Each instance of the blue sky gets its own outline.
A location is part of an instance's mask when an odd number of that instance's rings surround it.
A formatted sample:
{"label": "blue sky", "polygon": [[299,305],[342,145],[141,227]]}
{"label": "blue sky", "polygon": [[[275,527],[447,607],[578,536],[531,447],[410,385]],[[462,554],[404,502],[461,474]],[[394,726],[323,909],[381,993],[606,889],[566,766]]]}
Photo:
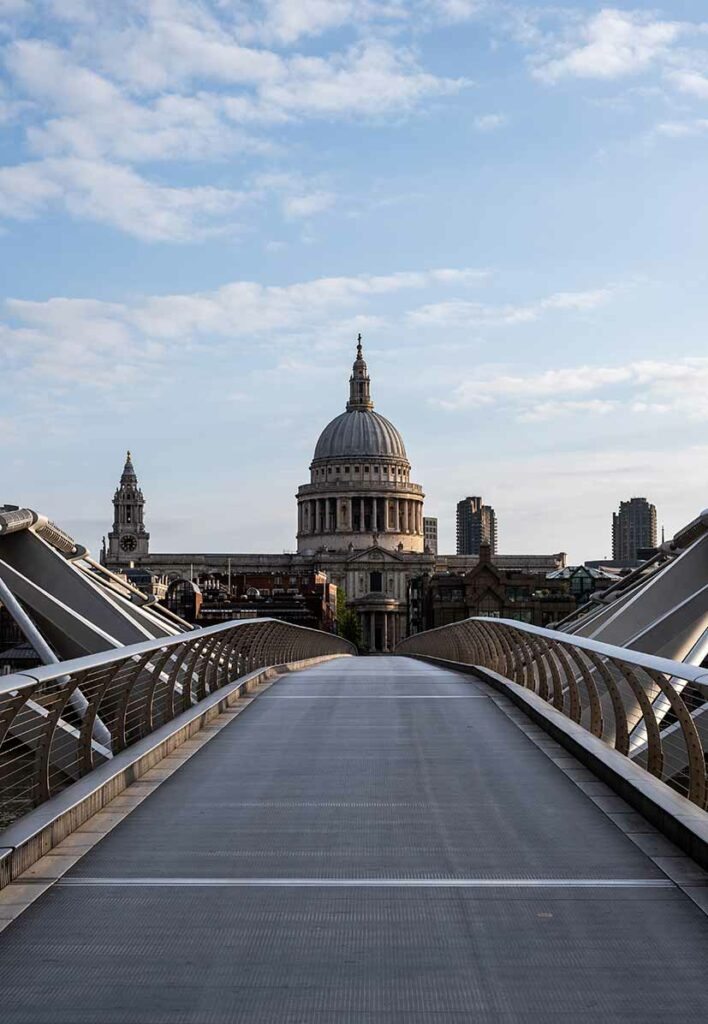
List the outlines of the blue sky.
{"label": "blue sky", "polygon": [[608,555],[611,513],[621,498],[646,494],[670,534],[708,505],[707,185],[708,125],[708,17],[703,3],[678,1],[655,7],[578,2],[552,6],[461,0],[269,0],[258,2],[0,0],[0,368],[0,455],[4,500],[39,508],[95,548],[111,522],[110,500],[129,446],[145,493],[153,550],[284,550],[294,548],[296,487],[305,480],[318,431],[344,407],[355,334],[363,331],[377,408],[403,431],[415,479],[426,487],[426,513],[440,517],[441,548],[453,550],[455,501],[479,493],[498,510],[501,550],[511,553],[567,550],[574,560]]}

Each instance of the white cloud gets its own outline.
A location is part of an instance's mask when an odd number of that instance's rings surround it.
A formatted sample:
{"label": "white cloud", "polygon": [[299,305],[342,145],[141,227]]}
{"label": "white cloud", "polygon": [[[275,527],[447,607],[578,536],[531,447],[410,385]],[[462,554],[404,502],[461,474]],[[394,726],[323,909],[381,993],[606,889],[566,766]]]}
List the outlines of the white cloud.
{"label": "white cloud", "polygon": [[667,77],[678,90],[701,99],[708,99],[708,77],[693,71],[684,71],[670,72]]}
{"label": "white cloud", "polygon": [[662,122],[656,125],[653,132],[658,135],[670,138],[676,138],[693,137],[705,134],[708,130],[708,119],[702,118],[685,121],[680,121]]}
{"label": "white cloud", "polygon": [[[121,227],[137,237],[181,240],[205,235],[219,216],[227,216],[244,199],[244,190],[219,187],[166,186],[137,175],[135,164],[167,160],[175,162],[217,160],[232,156],[274,154],[277,149],[265,133],[275,125],[307,119],[380,118],[410,112],[431,98],[453,94],[468,85],[466,80],[441,77],[424,70],[413,52],[386,39],[368,38],[318,57],[279,52],[238,42],[238,17],[224,8],[212,12],[187,0],[164,0],[146,7],[128,0],[118,8],[98,2],[84,20],[79,6],[53,10],[72,24],[72,42],[68,48],[40,39],[18,39],[6,48],[6,65],[14,86],[27,105],[26,137],[31,150],[45,160],[1,169],[0,204],[6,215],[28,216],[56,200],[76,214]],[[348,0],[309,1],[305,4],[270,3],[270,15],[279,19],[281,39],[340,22],[355,5]],[[283,197],[283,211],[288,218],[307,217],[334,204],[329,189],[311,188]],[[0,121],[11,116],[14,110],[0,95]],[[377,15],[399,17],[379,4],[370,5]],[[125,210],[120,210],[121,192],[125,197]]]}
{"label": "white cloud", "polygon": [[563,416],[577,414],[584,416],[589,414],[603,416],[616,411],[619,407],[619,403],[615,401],[598,399],[588,400],[552,400],[536,404],[520,416],[521,420],[529,422],[550,420]]}
{"label": "white cloud", "polygon": [[315,36],[336,28],[355,25],[365,25],[378,18],[396,20],[405,16],[402,5],[370,2],[370,0],[264,0],[264,19],[252,26],[252,31],[261,38],[281,44],[291,44],[306,36]]}
{"label": "white cloud", "polygon": [[511,305],[495,307],[472,301],[456,300],[428,304],[410,312],[409,317],[415,324],[444,327],[504,326],[537,321],[545,312],[561,310],[589,311],[609,301],[613,293],[611,287],[581,292],[559,292],[531,304],[515,306]]}
{"label": "white cloud", "polygon": [[104,162],[69,158],[49,158],[44,161],[0,168],[0,216],[29,219],[59,204],[74,216],[95,220],[147,241],[187,241],[225,230],[235,214],[250,198],[247,193],[204,186],[188,188],[160,186],[146,180],[129,168]]}
{"label": "white cloud", "polygon": [[606,79],[613,79],[642,72],[666,54],[668,50],[689,27],[683,22],[657,20],[643,12],[605,8],[593,16],[565,41],[559,42],[555,48],[561,55],[544,54],[539,60],[535,69],[536,76],[548,82],[555,82],[566,77]]}
{"label": "white cloud", "polygon": [[290,218],[306,218],[330,209],[335,203],[335,197],[333,193],[321,191],[308,194],[288,196],[283,201],[283,208],[286,216]]}
{"label": "white cloud", "polygon": [[429,0],[428,6],[432,12],[442,20],[454,23],[467,21],[475,17],[488,7],[488,0]]}
{"label": "white cloud", "polygon": [[132,162],[172,159],[187,160],[223,156],[237,148],[249,151],[268,148],[264,142],[247,136],[234,124],[227,100],[217,94],[199,93],[188,96],[168,93],[138,102],[124,94],[119,87],[104,76],[74,63],[69,54],[52,44],[35,40],[23,40],[10,47],[6,58],[7,66],[25,95],[43,106],[46,116],[40,124],[28,126],[28,141],[35,151],[45,154],[77,156],[92,159],[107,157]]}
{"label": "white cloud", "polygon": [[142,367],[164,369],[168,352],[171,365],[193,345],[214,345],[243,340],[277,350],[291,343],[313,349],[313,339],[323,335],[327,345],[346,330],[353,338],[357,330],[381,328],[382,320],[365,309],[369,303],[396,293],[450,286],[477,280],[478,272],[468,268],[430,270],[379,275],[320,278],[285,286],[266,286],[250,281],[236,281],[210,292],[150,296],[131,304],[60,298],[43,301],[7,300],[8,319],[0,325],[0,345],[8,361],[26,375],[38,376],[54,385],[73,381],[90,386],[93,380],[102,390],[120,390],[128,380],[139,380]]}
{"label": "white cloud", "polygon": [[267,116],[274,111],[282,115],[315,117],[332,116],[374,116],[410,110],[429,97],[451,95],[469,84],[467,80],[438,77],[420,69],[414,56],[408,50],[392,47],[388,42],[371,40],[354,46],[342,54],[336,54],[327,58],[298,56],[290,58],[285,76],[272,79],[259,88],[256,100],[257,106]]}
{"label": "white cloud", "polygon": [[481,132],[489,132],[494,131],[504,126],[508,123],[508,119],[506,115],[498,114],[486,114],[475,117],[474,122],[474,127]]}
{"label": "white cloud", "polygon": [[[671,362],[645,360],[614,366],[594,366],[590,364],[529,373],[525,375],[500,373],[491,369],[469,377],[457,386],[451,396],[436,403],[447,409],[475,408],[502,404],[511,406],[522,420],[543,420],[570,413],[605,415],[614,411],[626,411],[642,415],[673,413],[689,419],[708,420],[708,357],[687,357]],[[579,399],[575,396],[602,391],[597,398]]]}

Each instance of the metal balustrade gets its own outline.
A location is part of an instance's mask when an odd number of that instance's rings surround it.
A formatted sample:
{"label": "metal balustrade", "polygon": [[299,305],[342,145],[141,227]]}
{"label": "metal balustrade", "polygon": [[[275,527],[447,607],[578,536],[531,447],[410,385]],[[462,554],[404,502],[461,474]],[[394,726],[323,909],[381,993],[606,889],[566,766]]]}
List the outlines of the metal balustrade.
{"label": "metal balustrade", "polygon": [[[30,670],[0,678],[0,829],[21,816],[116,754],[202,701],[205,697],[257,668],[296,662],[319,656],[356,654],[355,647],[341,637],[272,619],[258,619],[221,624]],[[79,691],[83,696],[80,714],[72,697]]]}
{"label": "metal balustrade", "polygon": [[708,747],[708,673],[707,669],[511,620],[484,618],[472,618],[408,637],[397,645],[395,654],[427,656],[484,668],[529,689],[573,721],[581,725],[701,807],[707,807],[706,754]]}

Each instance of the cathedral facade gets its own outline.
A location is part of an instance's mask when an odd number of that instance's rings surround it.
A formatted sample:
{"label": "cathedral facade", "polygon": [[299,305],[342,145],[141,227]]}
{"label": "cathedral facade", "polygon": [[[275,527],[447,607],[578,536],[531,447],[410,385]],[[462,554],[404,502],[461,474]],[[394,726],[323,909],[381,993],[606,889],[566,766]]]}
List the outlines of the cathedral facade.
{"label": "cathedral facade", "polygon": [[233,578],[235,574],[270,573],[279,586],[301,572],[326,572],[331,582],[343,590],[348,605],[358,613],[364,649],[389,652],[407,633],[409,580],[434,569],[435,557],[424,545],[423,488],[411,480],[411,468],[402,436],[391,422],[374,410],[370,380],[359,337],[345,411],[329,423],[319,436],[309,470],[310,478],[297,492],[297,553],[284,555],[225,553],[151,554],[144,524],[144,501],[129,452],[114,500],[114,522],[100,559],[111,569],[141,568],[174,579]]}
{"label": "cathedral facade", "polygon": [[310,480],[298,489],[298,553],[306,557],[317,557],[346,595],[348,604],[358,612],[364,644],[371,650],[391,650],[406,634],[409,579],[433,568],[434,556],[425,550],[423,519],[423,488],[411,480],[411,468],[401,434],[391,422],[374,410],[369,376],[359,336],[345,411],[326,425],[317,442],[310,468]]}

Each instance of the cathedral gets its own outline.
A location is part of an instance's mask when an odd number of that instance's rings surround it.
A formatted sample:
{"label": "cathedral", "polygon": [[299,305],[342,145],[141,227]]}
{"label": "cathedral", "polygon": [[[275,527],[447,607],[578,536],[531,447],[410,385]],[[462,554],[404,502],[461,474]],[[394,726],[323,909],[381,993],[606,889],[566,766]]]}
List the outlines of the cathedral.
{"label": "cathedral", "polygon": [[305,572],[325,572],[331,582],[343,590],[349,607],[358,614],[364,648],[374,651],[390,651],[407,633],[409,580],[435,568],[435,556],[424,544],[423,487],[411,481],[411,468],[401,434],[391,422],[374,410],[370,379],[359,336],[345,410],[324,428],[315,446],[308,482],[297,489],[297,553],[283,555],[223,553],[150,554],[149,537],[144,525],[144,501],[129,452],[114,500],[114,524],[100,558],[111,569],[141,568],[173,579],[269,572],[280,581]]}

